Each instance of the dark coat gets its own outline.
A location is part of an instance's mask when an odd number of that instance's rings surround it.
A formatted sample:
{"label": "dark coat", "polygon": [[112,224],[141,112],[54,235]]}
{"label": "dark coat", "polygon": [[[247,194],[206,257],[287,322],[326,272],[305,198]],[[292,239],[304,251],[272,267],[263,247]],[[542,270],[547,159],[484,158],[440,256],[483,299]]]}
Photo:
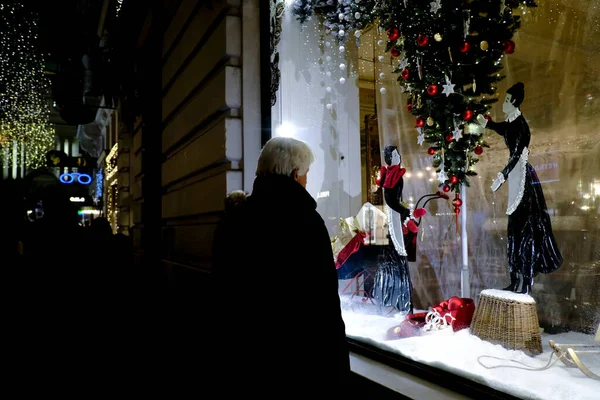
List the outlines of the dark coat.
{"label": "dark coat", "polygon": [[222,389],[240,390],[243,394],[308,394],[343,391],[349,371],[349,358],[338,293],[338,284],[329,235],[323,220],[316,210],[316,202],[300,184],[285,176],[271,175],[256,178],[251,196],[246,197],[238,192],[229,196],[226,216],[217,229],[214,245],[215,291],[211,297],[217,302],[215,330],[218,346],[216,363],[220,366],[219,372],[243,378],[239,387]]}

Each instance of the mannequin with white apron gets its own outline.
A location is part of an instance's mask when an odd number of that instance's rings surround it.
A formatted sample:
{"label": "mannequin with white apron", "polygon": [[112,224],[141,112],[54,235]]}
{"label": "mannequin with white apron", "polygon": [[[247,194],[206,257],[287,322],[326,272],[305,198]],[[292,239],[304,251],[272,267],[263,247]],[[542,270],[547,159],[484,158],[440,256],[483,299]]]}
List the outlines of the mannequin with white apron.
{"label": "mannequin with white apron", "polygon": [[503,122],[494,122],[479,114],[477,120],[483,126],[496,132],[503,137],[504,141],[510,152],[510,157],[507,165],[498,175],[491,188],[496,192],[504,182],[508,181],[508,206],[506,212],[508,216],[507,241],[507,252],[511,284],[503,289],[521,293],[529,293],[533,284],[533,278],[539,273],[550,273],[555,271],[561,266],[563,259],[555,240],[541,185],[535,170],[528,162],[530,138],[531,138],[529,127],[519,108],[524,99],[524,84],[519,82],[508,89],[503,109],[507,119]]}

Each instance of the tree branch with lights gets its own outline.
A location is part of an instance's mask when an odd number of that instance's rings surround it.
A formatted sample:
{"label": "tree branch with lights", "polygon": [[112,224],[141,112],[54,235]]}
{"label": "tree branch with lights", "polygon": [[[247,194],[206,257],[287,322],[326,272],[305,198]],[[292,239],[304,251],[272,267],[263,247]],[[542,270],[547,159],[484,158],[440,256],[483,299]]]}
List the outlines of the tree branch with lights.
{"label": "tree branch with lights", "polygon": [[44,73],[45,67],[42,55],[36,48],[37,35],[35,17],[24,5],[16,2],[0,4],[0,61],[0,158],[4,166],[17,165],[24,165],[29,168],[36,168],[44,165],[46,152],[52,148],[54,143],[54,128],[49,121],[50,109],[50,83]]}

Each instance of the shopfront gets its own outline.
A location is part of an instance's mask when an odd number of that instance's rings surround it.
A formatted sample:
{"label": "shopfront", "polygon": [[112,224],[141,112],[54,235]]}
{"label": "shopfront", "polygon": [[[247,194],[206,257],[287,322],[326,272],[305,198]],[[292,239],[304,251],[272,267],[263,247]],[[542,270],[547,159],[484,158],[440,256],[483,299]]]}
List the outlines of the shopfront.
{"label": "shopfront", "polygon": [[[522,2],[486,1],[486,8],[469,1],[446,6],[447,0],[420,3],[347,0],[343,1],[288,1],[280,3],[280,19],[274,18],[275,70],[280,74],[271,111],[273,135],[292,136],[310,143],[318,161],[310,169],[307,189],[317,201],[319,212],[327,224],[337,258],[339,289],[347,335],[357,348],[390,364],[397,359],[419,371],[433,369],[489,389],[491,394],[537,399],[595,399],[600,388],[600,343],[595,339],[600,323],[600,132],[600,58],[597,40],[600,11],[586,2]],[[521,201],[532,202],[544,212],[537,218],[522,214],[555,239],[533,234],[531,240],[515,239],[515,213]],[[513,160],[503,137],[491,129],[508,117],[507,124],[520,120],[530,130],[530,140]],[[535,259],[540,240],[550,244],[543,249],[544,267],[520,274],[520,289],[500,291],[511,283],[509,256],[514,271],[519,270],[513,258],[530,251]],[[523,166],[522,181],[516,181],[511,168],[501,179],[498,174],[509,164]],[[404,182],[395,208],[385,191],[397,190],[398,178]],[[349,253],[344,247],[361,232],[361,244]],[[452,305],[468,311],[467,316],[451,312]],[[446,122],[442,103],[455,115]],[[518,222],[519,232],[530,229],[526,222]],[[487,73],[485,67],[490,53],[495,55]],[[575,356],[569,358],[565,345],[572,345]],[[543,198],[528,199],[527,193],[541,193]],[[524,85],[524,97],[517,92],[519,81]],[[412,20],[398,14],[411,11]],[[505,104],[507,91],[513,108]],[[384,176],[399,171],[401,177]],[[460,26],[453,17],[461,14]]]}

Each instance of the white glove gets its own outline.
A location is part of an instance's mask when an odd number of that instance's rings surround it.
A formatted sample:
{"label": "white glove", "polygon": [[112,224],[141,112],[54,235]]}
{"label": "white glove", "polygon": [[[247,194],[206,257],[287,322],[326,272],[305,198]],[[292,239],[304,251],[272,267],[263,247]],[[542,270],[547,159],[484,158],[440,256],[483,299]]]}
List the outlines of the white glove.
{"label": "white glove", "polygon": [[477,117],[477,121],[481,126],[485,128],[486,126],[488,121],[487,120],[482,114],[478,114]]}
{"label": "white glove", "polygon": [[505,181],[503,174],[500,171],[497,175],[497,177],[494,181],[491,187],[492,191],[496,192]]}

